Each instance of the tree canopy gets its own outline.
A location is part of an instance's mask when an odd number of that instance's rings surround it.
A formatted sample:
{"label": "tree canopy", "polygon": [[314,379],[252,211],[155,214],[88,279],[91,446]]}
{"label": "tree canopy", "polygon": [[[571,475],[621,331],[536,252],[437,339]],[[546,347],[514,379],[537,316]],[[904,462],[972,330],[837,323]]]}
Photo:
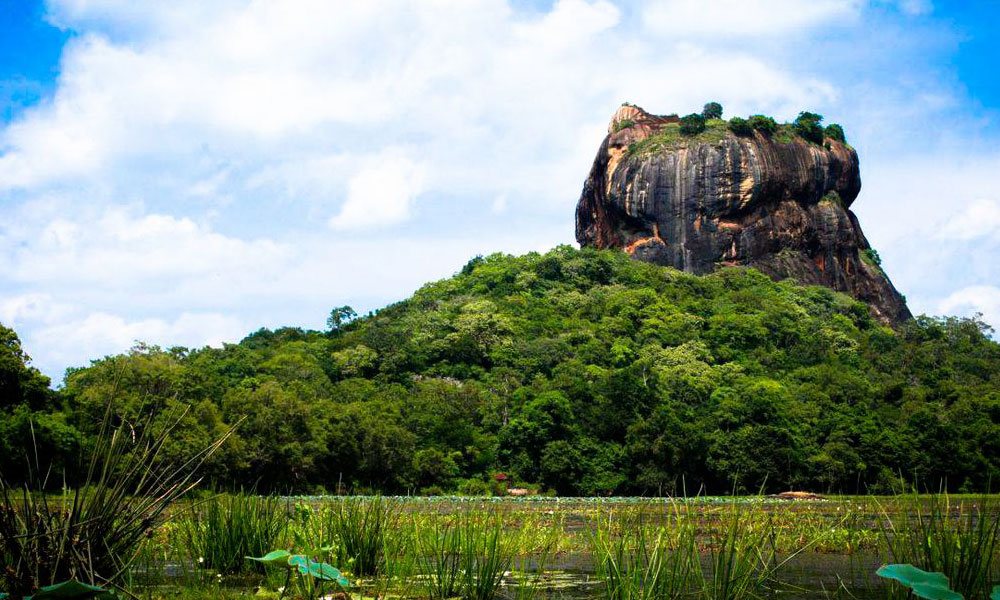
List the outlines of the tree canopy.
{"label": "tree canopy", "polygon": [[58,392],[29,366],[12,331],[3,327],[2,470],[16,475],[31,423],[58,464],[71,464],[77,448],[93,438],[108,402],[122,421],[190,407],[164,451],[182,454],[243,417],[244,422],[207,467],[215,485],[292,492],[344,489],[390,492],[487,489],[496,472],[564,494],[662,494],[702,488],[709,492],[806,489],[852,492],[885,491],[900,477],[954,490],[980,490],[1000,477],[1000,347],[978,319],[919,317],[895,331],[874,321],[865,305],[826,288],[776,282],[753,269],[729,268],[701,277],[632,260],[621,252],[559,247],[545,254],[479,256],[453,277],[425,285],[410,298],[362,318],[340,320],[335,333],[288,328],[257,331],[238,343],[197,349],[142,347],[70,371]]}

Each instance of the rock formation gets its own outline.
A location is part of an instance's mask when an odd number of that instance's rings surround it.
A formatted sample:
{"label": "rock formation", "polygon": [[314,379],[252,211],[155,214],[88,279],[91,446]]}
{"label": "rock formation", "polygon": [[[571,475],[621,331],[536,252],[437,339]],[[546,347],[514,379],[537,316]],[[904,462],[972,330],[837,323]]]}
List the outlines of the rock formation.
{"label": "rock formation", "polygon": [[882,270],[850,208],[861,188],[857,153],[848,145],[827,137],[821,145],[806,140],[783,127],[769,135],[756,130],[737,137],[721,120],[709,121],[707,130],[694,136],[680,135],[677,117],[652,116],[636,106],[623,105],[615,114],[589,174],[577,208],[576,235],[581,246],[623,249],[636,258],[702,275],[722,266],[751,266],[776,279],[792,278],[803,284],[820,284],[847,293],[871,306],[874,315],[884,323],[897,324],[911,317],[904,300]]}

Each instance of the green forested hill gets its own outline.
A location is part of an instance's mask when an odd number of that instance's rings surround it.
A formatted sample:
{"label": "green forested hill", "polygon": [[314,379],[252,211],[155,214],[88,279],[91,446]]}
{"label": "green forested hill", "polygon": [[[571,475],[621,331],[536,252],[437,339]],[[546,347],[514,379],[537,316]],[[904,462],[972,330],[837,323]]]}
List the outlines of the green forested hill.
{"label": "green forested hill", "polygon": [[212,461],[210,473],[218,485],[303,492],[344,486],[393,492],[431,490],[481,492],[498,470],[563,494],[653,494],[704,489],[715,494],[738,489],[884,490],[900,477],[936,488],[943,479],[950,489],[985,489],[991,479],[1000,481],[1000,346],[989,339],[985,325],[974,320],[918,318],[896,333],[872,320],[865,305],[825,288],[776,283],[754,270],[730,269],[699,277],[631,260],[623,254],[560,247],[546,254],[475,258],[455,277],[426,285],[407,300],[355,321],[331,318],[332,331],[262,330],[221,349],[141,348],[69,372],[62,391],[38,391],[38,373],[19,365],[11,343],[5,346],[0,448],[4,473],[19,473],[33,420],[36,444],[68,466],[95,432],[109,398],[126,423],[140,423],[147,414],[161,427],[178,407],[191,406],[166,450],[180,456],[244,416],[237,434]]}

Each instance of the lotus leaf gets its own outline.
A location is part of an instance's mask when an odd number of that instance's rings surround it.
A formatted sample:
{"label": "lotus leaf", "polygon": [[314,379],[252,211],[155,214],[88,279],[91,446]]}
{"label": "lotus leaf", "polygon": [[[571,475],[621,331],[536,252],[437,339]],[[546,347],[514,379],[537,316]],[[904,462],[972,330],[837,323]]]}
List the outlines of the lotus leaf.
{"label": "lotus leaf", "polygon": [[290,552],[283,550],[275,550],[270,552],[262,557],[254,557],[246,556],[247,559],[267,564],[286,567],[289,566],[289,557],[291,556]]}
{"label": "lotus leaf", "polygon": [[295,554],[288,557],[287,564],[290,567],[297,567],[300,573],[305,574],[309,574],[309,563],[311,562],[306,555]]}
{"label": "lotus leaf", "polygon": [[929,600],[963,600],[963,595],[948,588],[944,588],[930,584],[917,583],[910,586],[915,596]]}
{"label": "lotus leaf", "polygon": [[338,569],[326,563],[316,562],[310,562],[308,568],[309,572],[314,578],[327,581],[337,581],[343,577]]}
{"label": "lotus leaf", "polygon": [[77,599],[92,598],[109,594],[108,591],[100,587],[91,585],[74,580],[70,580],[41,588],[31,597],[36,600],[57,599]]}
{"label": "lotus leaf", "polygon": [[894,564],[881,567],[875,573],[881,577],[896,580],[908,587],[919,597],[929,600],[962,600],[962,595],[951,590],[948,578],[942,573],[924,571],[909,564]]}

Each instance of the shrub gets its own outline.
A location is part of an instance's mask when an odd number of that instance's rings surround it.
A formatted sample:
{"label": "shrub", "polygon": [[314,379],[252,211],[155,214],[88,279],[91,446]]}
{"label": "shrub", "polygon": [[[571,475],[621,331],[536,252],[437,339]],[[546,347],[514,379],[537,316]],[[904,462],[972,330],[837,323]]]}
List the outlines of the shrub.
{"label": "shrub", "polygon": [[818,144],[823,144],[823,130],[821,124],[823,117],[819,114],[803,111],[798,116],[795,120],[792,125],[793,130],[801,137],[811,142]]}
{"label": "shrub", "polygon": [[716,102],[709,102],[704,105],[703,110],[701,114],[704,119],[721,119],[723,114],[723,109],[722,105]]}
{"label": "shrub", "polygon": [[869,248],[862,250],[861,255],[862,260],[867,263],[873,266],[880,267],[881,265],[881,259],[877,251],[873,248]]}
{"label": "shrub", "polygon": [[462,482],[459,486],[459,494],[470,496],[487,496],[491,495],[491,488],[489,483],[480,479],[471,478]]}
{"label": "shrub", "polygon": [[635,125],[635,121],[631,119],[625,119],[616,122],[612,130],[616,133],[624,129],[630,128]]}
{"label": "shrub", "polygon": [[842,143],[846,143],[845,133],[841,125],[833,123],[827,126],[824,131],[826,136]]}
{"label": "shrub", "polygon": [[729,120],[728,125],[729,129],[736,135],[741,136],[750,136],[754,130],[746,119],[739,117],[734,117]]}
{"label": "shrub", "polygon": [[692,136],[704,131],[706,127],[705,122],[705,118],[701,115],[694,113],[681,117],[680,126],[680,134]]}
{"label": "shrub", "polygon": [[770,135],[776,132],[778,128],[776,121],[772,118],[764,115],[753,115],[749,117],[748,122],[751,128],[760,132],[766,135]]}

